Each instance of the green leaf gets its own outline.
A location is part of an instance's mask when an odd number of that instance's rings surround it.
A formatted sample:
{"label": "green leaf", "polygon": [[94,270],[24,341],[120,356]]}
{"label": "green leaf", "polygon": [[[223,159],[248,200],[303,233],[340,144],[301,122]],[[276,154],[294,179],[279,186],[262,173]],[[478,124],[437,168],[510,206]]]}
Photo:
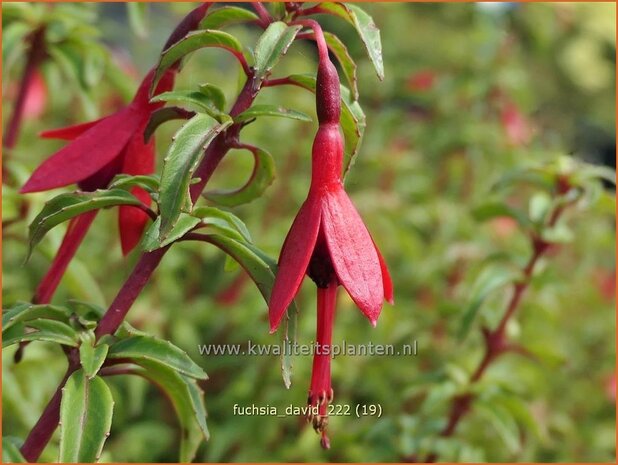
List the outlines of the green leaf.
{"label": "green leaf", "polygon": [[140,248],[145,251],[152,251],[166,246],[174,242],[183,237],[186,233],[190,231],[202,221],[199,218],[185,213],[181,213],[177,221],[168,233],[163,241],[159,241],[159,234],[161,221],[159,217],[150,225],[146,232],[140,245]]}
{"label": "green leaf", "polygon": [[277,63],[286,52],[294,40],[301,26],[288,26],[282,22],[278,21],[270,24],[261,36],[258,41],[255,48],[255,75],[258,80],[266,78]]}
{"label": "green leaf", "polygon": [[135,373],[149,380],[164,392],[174,407],[181,427],[180,437],[181,441],[179,462],[191,462],[194,458],[198,447],[204,439],[208,439],[209,435],[206,423],[206,412],[203,401],[203,394],[199,387],[194,379],[189,379],[181,375],[173,369],[163,365],[144,360],[139,363],[143,368],[136,369]]}
{"label": "green leaf", "polygon": [[151,102],[164,102],[173,101],[185,104],[209,115],[218,120],[223,115],[215,103],[211,101],[210,97],[206,94],[200,91],[174,91],[164,92],[155,96],[151,100]]}
{"label": "green leaf", "polygon": [[12,67],[19,58],[24,56],[24,51],[26,44],[26,39],[31,31],[33,26],[20,21],[3,26],[2,37],[2,58],[3,72],[5,76],[9,76],[9,72]]}
{"label": "green leaf", "polygon": [[139,38],[146,38],[148,34],[147,22],[146,18],[148,11],[148,4],[140,2],[126,2],[129,23],[132,30]]}
{"label": "green leaf", "polygon": [[485,417],[493,426],[494,431],[497,433],[511,454],[515,454],[519,452],[521,448],[520,439],[520,432],[515,420],[509,411],[500,406],[490,402],[477,402],[477,406],[479,413]]}
{"label": "green leaf", "polygon": [[382,54],[382,48],[379,30],[370,16],[358,6],[350,4],[325,2],[319,4],[318,8],[319,12],[335,15],[345,20],[355,28],[367,50],[368,55],[374,66],[377,75],[380,80],[384,80],[384,68]]}
{"label": "green leaf", "polygon": [[516,169],[506,173],[496,182],[492,186],[491,190],[495,192],[515,187],[521,184],[525,184],[534,186],[548,191],[552,191],[554,186],[554,175],[547,170],[536,168],[524,168],[522,169]]}
{"label": "green leaf", "polygon": [[[232,236],[236,238],[238,233],[238,240],[243,240],[248,242],[252,241],[249,231],[243,221],[231,212],[225,211],[218,208],[202,206],[194,209],[192,215],[202,219],[202,222],[205,226],[212,225],[222,228],[220,227],[225,224],[227,230],[236,232]],[[213,221],[217,219],[222,220],[219,222]]]}
{"label": "green leaf", "polygon": [[82,341],[79,348],[80,362],[85,374],[89,378],[93,378],[98,372],[105,361],[109,348],[108,344],[102,343],[96,344],[96,340],[93,331],[88,331],[81,334]]}
{"label": "green leaf", "polygon": [[154,363],[162,364],[175,370],[187,376],[199,379],[207,379],[206,373],[189,357],[187,353],[172,344],[168,341],[164,341],[150,336],[133,336],[121,340],[111,345],[108,354],[108,359],[131,359],[134,363],[139,364],[139,360],[147,360]]}
{"label": "green leaf", "polygon": [[303,113],[276,105],[258,104],[251,107],[234,118],[236,123],[243,122],[262,116],[283,117],[303,121],[311,122],[313,120],[309,116]]}
{"label": "green leaf", "polygon": [[200,92],[207,96],[207,97],[218,110],[222,112],[224,111],[226,104],[226,100],[224,92],[218,87],[214,85],[208,83],[206,84],[202,84],[199,86]]}
{"label": "green leaf", "polygon": [[59,462],[65,463],[78,462],[96,462],[100,457],[103,446],[110,432],[114,404],[110,389],[102,378],[98,377],[88,378],[81,368],[71,375],[62,391],[62,399],[60,409],[60,431]]}
{"label": "green leaf", "polygon": [[220,8],[211,10],[209,14],[201,21],[199,28],[202,29],[220,29],[231,24],[243,22],[257,21],[259,19],[257,15],[251,11],[243,8],[232,6],[225,6]]}
{"label": "green leaf", "polygon": [[352,100],[358,100],[357,75],[357,66],[353,59],[350,55],[344,43],[335,35],[328,32],[324,32],[324,36],[329,50],[334,54],[338,61],[351,91]]}
{"label": "green leaf", "polygon": [[17,343],[29,341],[43,341],[56,343],[68,346],[77,347],[79,338],[77,332],[70,326],[63,322],[47,319],[38,319],[17,323],[2,333],[2,340],[3,348]]}
{"label": "green leaf", "polygon": [[19,450],[21,441],[14,437],[10,437],[4,436],[2,439],[2,463],[27,463],[27,462]]}
{"label": "green leaf", "polygon": [[[366,121],[364,113],[358,101],[352,101],[349,89],[342,85],[341,92],[342,105],[340,122],[344,136],[345,142],[345,152],[343,172],[344,179],[349,171],[355,159],[355,155],[358,153],[366,125]],[[316,77],[309,75],[291,75],[286,78],[296,85],[315,93],[316,83]]]}
{"label": "green leaf", "polygon": [[248,203],[260,197],[263,193],[272,183],[275,177],[275,164],[271,154],[263,150],[253,146],[244,146],[245,149],[251,151],[254,157],[254,166],[250,177],[244,185],[236,189],[225,191],[221,190],[205,192],[203,196],[209,200],[223,206],[232,207]]}
{"label": "green leaf", "polygon": [[82,72],[84,84],[89,88],[90,88],[98,84],[103,76],[106,67],[107,55],[104,49],[98,46],[89,45],[87,52],[83,54],[83,67]]}
{"label": "green leaf", "polygon": [[3,309],[2,316],[2,329],[3,333],[17,323],[24,322],[40,318],[60,321],[68,324],[71,313],[68,309],[59,306],[48,304],[19,303],[8,309]]}
{"label": "green leaf", "polygon": [[150,193],[154,193],[158,191],[159,187],[159,177],[156,175],[135,175],[119,174],[114,177],[109,186],[110,189],[116,188],[129,190],[135,187],[138,187],[145,190]]}
{"label": "green leaf", "polygon": [[215,124],[211,118],[204,114],[197,114],[192,118],[177,132],[165,158],[164,163],[159,194],[159,204],[161,216],[161,226],[160,233],[162,240],[168,234],[180,215],[182,209],[190,199],[189,194],[189,189],[192,176],[200,161],[205,149],[215,137],[232,123],[231,119],[227,120],[222,123]]}
{"label": "green leaf", "polygon": [[463,312],[460,329],[459,328],[458,337],[461,341],[466,337],[470,330],[473,322],[483,303],[492,292],[502,287],[515,282],[522,278],[521,272],[507,269],[502,267],[491,266],[484,269],[479,275],[474,283],[468,305]]}
{"label": "green leaf", "polygon": [[499,201],[490,201],[476,207],[472,211],[472,215],[475,220],[481,222],[487,221],[499,217],[508,217],[514,219],[522,227],[529,230],[533,226],[532,222],[525,213],[518,209]]}
{"label": "green leaf", "polygon": [[144,132],[144,140],[145,142],[149,141],[152,136],[159,126],[171,120],[188,120],[196,114],[179,107],[172,107],[168,106],[168,107],[161,108],[152,112],[149,120]]}
{"label": "green leaf", "polygon": [[223,31],[211,30],[205,30],[193,31],[189,33],[182,39],[171,46],[163,52],[157,67],[151,88],[151,91],[155,89],[158,82],[165,72],[168,69],[188,54],[203,48],[213,47],[222,48],[231,52],[236,55],[243,54],[243,48],[239,41],[233,36]]}
{"label": "green leaf", "polygon": [[61,194],[48,201],[40,212],[34,219],[29,227],[29,239],[30,237],[28,257],[29,257],[33,249],[42,239],[49,230],[63,222],[86,212],[108,207],[122,205],[141,205],[140,200],[135,197],[130,193],[122,189],[111,189],[109,190],[99,190],[92,192],[78,192]]}

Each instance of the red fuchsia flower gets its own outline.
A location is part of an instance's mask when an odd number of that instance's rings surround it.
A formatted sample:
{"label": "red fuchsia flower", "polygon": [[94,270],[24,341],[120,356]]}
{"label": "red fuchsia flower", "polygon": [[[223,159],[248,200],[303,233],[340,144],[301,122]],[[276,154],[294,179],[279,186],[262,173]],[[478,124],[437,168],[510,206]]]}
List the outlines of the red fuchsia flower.
{"label": "red fuchsia flower", "polygon": [[330,446],[326,431],[328,422],[327,409],[333,398],[330,369],[332,333],[335,314],[337,285],[342,285],[359,308],[375,327],[385,299],[393,303],[393,289],[388,270],[367,229],[344,189],[342,179],[343,144],[339,126],[340,110],[340,87],[338,74],[328,55],[321,31],[316,23],[302,22],[313,26],[320,51],[316,92],[316,103],[319,126],[312,149],[312,179],[308,196],[298,213],[283,245],[279,260],[279,268],[269,301],[270,333],[276,331],[288,307],[297,293],[305,275],[309,275],[317,286],[317,334],[308,404],[317,409],[317,414],[310,414],[314,429],[321,434],[321,444],[325,449]]}
{"label": "red fuchsia flower", "polygon": [[[43,162],[33,173],[20,191],[24,193],[39,192],[74,184],[85,192],[105,188],[117,174],[141,175],[154,173],[155,155],[154,139],[144,142],[144,131],[153,112],[163,106],[163,102],[151,103],[149,94],[155,70],[150,70],[141,83],[132,101],[114,113],[98,120],[58,129],[42,132],[41,137],[67,140],[71,142]],[[94,210],[71,220],[62,243],[48,272],[37,289],[34,300],[40,303],[49,302],[60,280],[96,215]],[[119,226],[122,252],[125,256],[138,244],[149,217],[143,210],[128,206],[120,206],[119,211]],[[188,14],[170,36],[164,48],[172,45],[197,26],[208,10],[210,3],[204,3]],[[158,83],[154,95],[172,90],[178,67],[174,66],[167,70]],[[145,204],[149,205],[151,201],[149,194],[143,189],[136,187],[131,192]]]}

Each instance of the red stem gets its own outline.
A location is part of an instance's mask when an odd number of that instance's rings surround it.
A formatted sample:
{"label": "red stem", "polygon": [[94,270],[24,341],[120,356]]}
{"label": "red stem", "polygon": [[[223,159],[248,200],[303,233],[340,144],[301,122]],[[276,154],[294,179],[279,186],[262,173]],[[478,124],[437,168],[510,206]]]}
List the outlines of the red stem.
{"label": "red stem", "polygon": [[260,27],[266,28],[269,24],[273,22],[271,15],[261,2],[252,2],[251,4],[253,8],[254,8],[260,19]]}
{"label": "red stem", "polygon": [[[508,323],[518,309],[524,294],[528,287],[537,263],[547,250],[550,245],[539,238],[533,236],[532,241],[533,253],[528,262],[522,271],[523,279],[513,285],[513,293],[507,306],[506,310],[496,328],[492,332],[484,327],[483,332],[485,340],[485,353],[478,366],[471,376],[469,383],[473,384],[479,382],[493,362],[502,354],[514,348],[507,342],[506,329]],[[453,435],[458,425],[469,411],[474,398],[473,394],[467,393],[455,397],[452,402],[447,424],[440,434],[441,437],[449,437]],[[547,223],[547,227],[554,227],[567,205],[562,204],[555,208]],[[425,458],[424,463],[435,462],[438,458],[438,453],[431,453]]]}
{"label": "red stem", "polygon": [[[114,300],[100,321],[95,332],[97,339],[106,334],[112,334],[119,328],[133,303],[139,295],[170,246],[150,252],[144,253],[127,279]],[[22,454],[29,461],[36,461],[57,427],[59,419],[59,409],[61,398],[61,390],[71,373],[80,366],[70,364],[66,375],[38,421],[27,437],[21,449]],[[191,187],[191,197],[194,202],[199,196],[221,160],[236,141],[240,130],[240,125],[235,124],[215,138],[206,151],[202,162],[195,172],[195,177],[201,180]],[[230,112],[231,117],[236,116],[250,107],[259,91],[259,86],[252,75],[246,82]],[[77,353],[74,348],[69,354],[69,359],[75,359]]]}
{"label": "red stem", "polygon": [[3,145],[4,149],[10,149],[14,147],[18,139],[22,122],[24,109],[27,97],[32,84],[35,72],[45,56],[44,39],[45,31],[43,27],[35,31],[31,39],[30,49],[24,70],[19,90],[7,128],[4,134]]}

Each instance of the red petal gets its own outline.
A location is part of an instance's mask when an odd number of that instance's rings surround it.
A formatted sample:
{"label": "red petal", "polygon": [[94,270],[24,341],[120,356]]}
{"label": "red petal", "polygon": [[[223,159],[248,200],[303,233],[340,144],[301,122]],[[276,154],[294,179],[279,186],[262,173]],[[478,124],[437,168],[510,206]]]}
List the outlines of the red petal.
{"label": "red petal", "polygon": [[384,294],[384,289],[378,254],[368,231],[358,213],[344,190],[340,188],[326,194],[322,214],[322,222],[327,244],[335,271],[340,282],[360,309],[375,326],[381,311]]}
{"label": "red petal", "polygon": [[[139,129],[129,143],[125,149],[124,164],[122,170],[123,173],[134,175],[149,174],[154,173],[155,163],[155,159],[154,138],[151,138],[150,143],[144,144],[143,140],[143,129]],[[139,242],[149,218],[147,214],[137,208],[129,206],[121,206],[119,209],[119,228],[123,255],[127,255]],[[151,197],[146,191],[140,188],[134,188],[130,191],[145,204],[149,206],[151,203]]]}
{"label": "red petal", "polygon": [[40,137],[45,138],[52,139],[73,140],[105,119],[106,118],[101,118],[101,119],[61,128],[44,131],[39,134]]}
{"label": "red petal", "polygon": [[375,243],[375,241],[373,241],[380,265],[382,277],[384,292],[384,297],[386,301],[392,305],[394,303],[393,288],[392,280],[388,268],[384,259],[379,249]]}
{"label": "red petal", "polygon": [[55,256],[49,269],[36,290],[33,302],[40,304],[45,304],[50,302],[70,262],[84,238],[92,222],[96,216],[98,210],[94,210],[80,215],[71,220],[59,249]]}
{"label": "red petal", "polygon": [[279,325],[284,313],[298,291],[305,274],[315,246],[320,225],[320,201],[310,196],[301,207],[284,242],[279,260],[279,267],[269,301],[269,309],[270,329],[271,333],[275,331]]}
{"label": "red petal", "polygon": [[143,118],[141,114],[130,109],[125,109],[106,118],[82,134],[73,141],[46,160],[39,166],[21,189],[21,193],[43,191],[75,183],[92,175],[119,155]]}

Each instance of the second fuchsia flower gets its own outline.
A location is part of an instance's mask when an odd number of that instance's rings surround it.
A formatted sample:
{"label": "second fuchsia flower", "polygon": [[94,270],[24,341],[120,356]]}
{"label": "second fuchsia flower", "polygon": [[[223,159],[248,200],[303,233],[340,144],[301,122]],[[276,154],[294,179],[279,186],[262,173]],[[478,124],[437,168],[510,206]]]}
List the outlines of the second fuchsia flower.
{"label": "second fuchsia flower", "polygon": [[359,308],[375,327],[385,299],[393,303],[393,289],[390,275],[382,257],[361,218],[344,189],[342,179],[343,143],[339,125],[340,113],[340,87],[338,74],[325,49],[325,44],[320,44],[321,30],[313,24],[321,53],[317,76],[316,103],[319,126],[312,149],[312,179],[308,196],[298,213],[283,245],[279,260],[279,268],[269,301],[270,332],[276,331],[288,307],[297,293],[305,275],[309,275],[318,287],[317,339],[308,404],[318,408],[318,414],[309,416],[314,428],[321,433],[321,443],[324,448],[330,447],[326,431],[328,421],[327,408],[333,397],[330,369],[332,333],[335,315],[336,293],[338,285],[342,285]]}

